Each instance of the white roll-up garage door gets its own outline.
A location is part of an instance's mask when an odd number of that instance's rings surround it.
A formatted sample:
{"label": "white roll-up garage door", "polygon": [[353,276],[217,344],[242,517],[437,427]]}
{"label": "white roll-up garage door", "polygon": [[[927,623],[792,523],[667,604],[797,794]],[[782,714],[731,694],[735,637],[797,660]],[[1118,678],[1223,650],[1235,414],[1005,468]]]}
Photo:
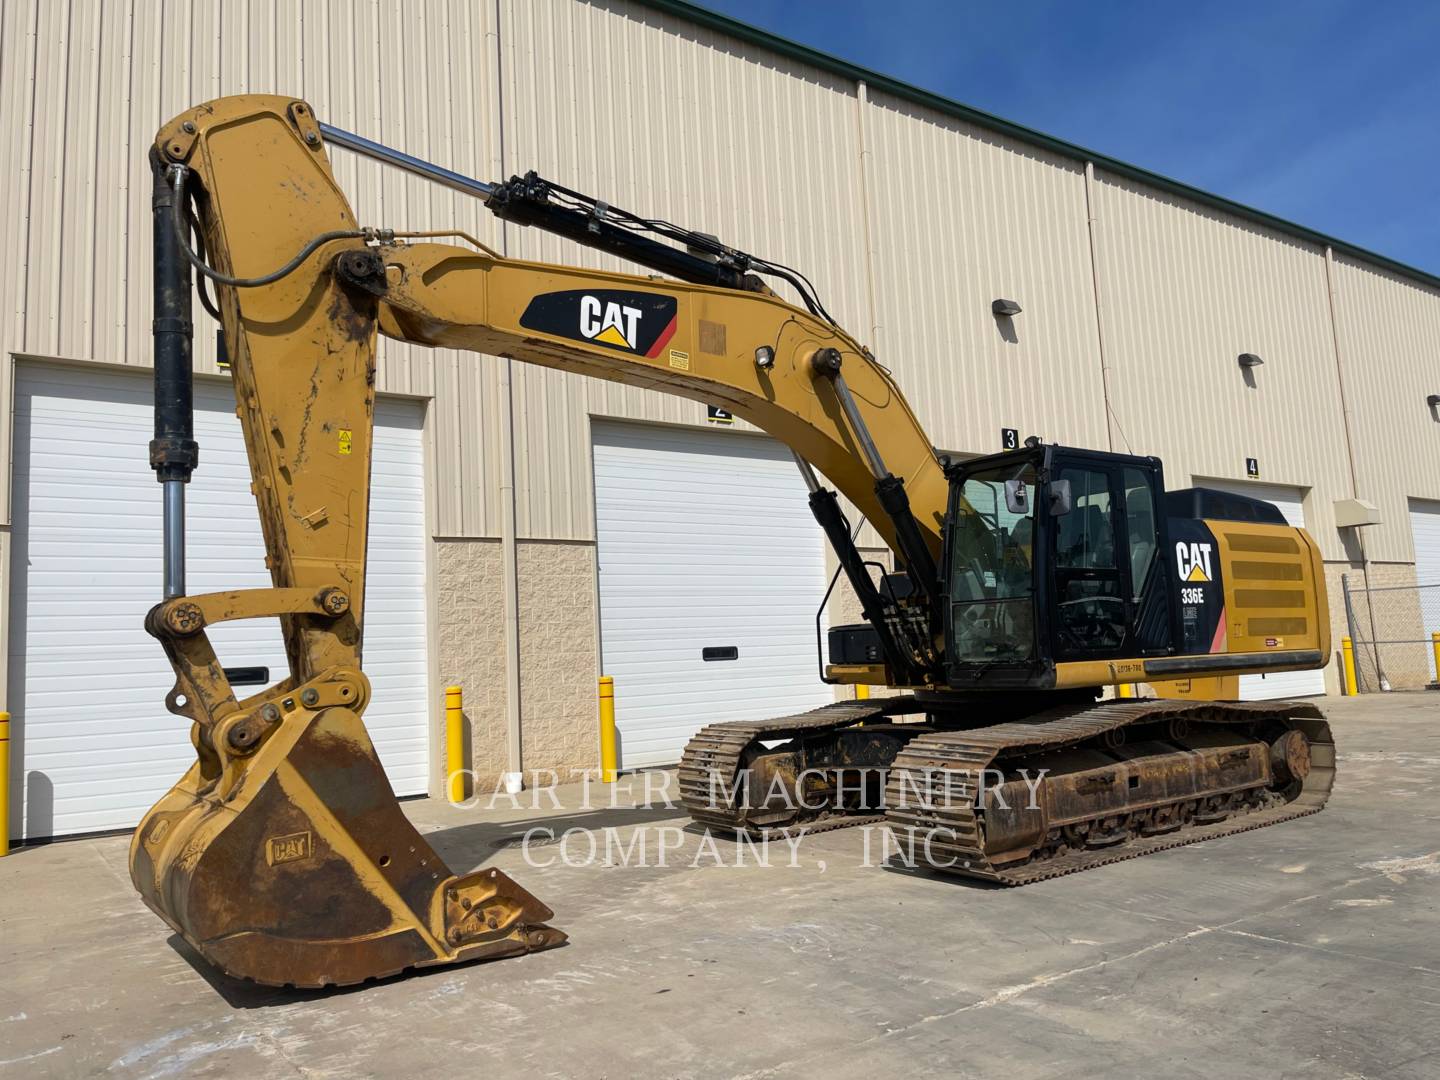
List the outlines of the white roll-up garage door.
{"label": "white roll-up garage door", "polygon": [[603,673],[614,676],[622,767],[632,768],[675,764],[688,738],[703,725],[717,721],[762,719],[812,708],[834,699],[832,691],[818,680],[814,618],[826,586],[823,537],[809,510],[806,489],[788,449],[772,440],[731,431],[717,432],[600,422],[593,430]]}
{"label": "white roll-up garage door", "polygon": [[[1312,670],[1240,676],[1239,693],[1242,700],[1284,699],[1325,694],[1324,668]],[[1303,490],[1286,486],[1247,482],[1195,478],[1195,485],[1247,496],[1271,502],[1278,507],[1288,523],[1296,527],[1304,527]]]}
{"label": "white roll-up garage door", "polygon": [[1440,631],[1440,501],[1410,499],[1409,504],[1409,515],[1415,550],[1415,564],[1417,584],[1421,587],[1419,597],[1425,636]]}
{"label": "white roll-up garage door", "polygon": [[[160,645],[142,630],[144,613],[161,598],[161,492],[147,463],[152,427],[152,385],[148,374],[23,363],[18,367],[14,416],[13,529],[9,618],[9,706],[12,713],[12,798],[25,838],[130,828],[193,762],[187,723],[162,707],[175,679]],[[364,667],[375,688],[365,719],[391,781],[401,795],[426,791],[428,755],[423,416],[419,403],[391,401],[377,406]],[[188,489],[188,592],[267,587],[270,583],[231,386],[206,379],[195,386],[195,424],[201,462]],[[216,626],[210,633],[225,666],[265,666],[274,682],[288,671],[277,621],[257,620]]]}

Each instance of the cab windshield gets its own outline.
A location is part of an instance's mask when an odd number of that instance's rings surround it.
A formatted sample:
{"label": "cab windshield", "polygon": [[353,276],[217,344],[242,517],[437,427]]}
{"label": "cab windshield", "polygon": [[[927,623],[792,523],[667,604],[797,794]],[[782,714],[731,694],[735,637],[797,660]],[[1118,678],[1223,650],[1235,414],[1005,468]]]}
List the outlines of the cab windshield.
{"label": "cab windshield", "polygon": [[[951,656],[960,662],[1009,663],[1029,661],[1035,653],[1033,555],[1036,482],[1034,465],[1008,465],[970,474],[962,482],[952,526],[949,578]],[[1007,500],[1006,483],[1012,481],[1024,497]]]}

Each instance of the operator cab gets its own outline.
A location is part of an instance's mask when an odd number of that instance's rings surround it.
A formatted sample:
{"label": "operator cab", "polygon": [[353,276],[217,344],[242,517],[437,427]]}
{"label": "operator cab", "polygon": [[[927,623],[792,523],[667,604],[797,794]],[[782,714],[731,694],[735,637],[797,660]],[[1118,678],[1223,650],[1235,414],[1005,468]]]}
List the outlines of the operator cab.
{"label": "operator cab", "polygon": [[954,688],[1053,685],[1054,663],[1172,654],[1178,635],[1175,596],[1160,552],[1168,550],[1162,465],[1159,459],[1038,445],[1021,450],[949,465],[950,497],[945,529],[944,576],[947,679]]}

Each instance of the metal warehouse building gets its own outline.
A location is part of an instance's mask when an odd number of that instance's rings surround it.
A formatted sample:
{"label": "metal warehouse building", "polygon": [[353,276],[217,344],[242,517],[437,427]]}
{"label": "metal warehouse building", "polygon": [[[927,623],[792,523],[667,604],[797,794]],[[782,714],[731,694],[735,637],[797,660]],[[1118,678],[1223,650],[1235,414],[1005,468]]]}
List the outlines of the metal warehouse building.
{"label": "metal warehouse building", "polygon": [[[303,95],[328,122],[482,179],[532,170],[616,204],[700,229],[808,273],[834,315],[891,368],[938,447],[959,454],[999,450],[1003,431],[1162,457],[1169,484],[1238,487],[1272,500],[1315,535],[1327,561],[1335,641],[1346,631],[1341,581],[1404,589],[1365,596],[1380,622],[1365,636],[1419,643],[1440,621],[1415,585],[1440,579],[1440,281],[1367,252],[949,102],[680,3],[613,0],[214,0],[6,0],[0,32],[0,136],[7,168],[0,219],[0,474],[3,491],[4,706],[13,713],[12,818],[28,838],[130,827],[190,762],[186,731],[161,705],[173,679],[162,651],[140,628],[160,589],[160,492],[148,469],[150,336],[149,141],[159,125],[190,104],[239,91]],[[367,720],[401,794],[440,790],[442,687],[463,684],[480,784],[517,770],[594,767],[596,676],[616,677],[624,766],[667,765],[699,724],[802,709],[832,696],[815,676],[815,611],[828,580],[827,561],[786,450],[753,430],[710,423],[704,405],[487,357],[382,345],[366,664],[377,693]],[[213,326],[197,328],[199,468],[191,488],[191,590],[267,585],[229,379],[216,365]],[[335,150],[331,159],[363,222],[401,228],[459,227],[521,258],[594,264],[598,255],[495,220],[477,202]],[[238,624],[215,634],[224,662],[284,668],[275,628]],[[1326,672],[1246,678],[1246,695],[1301,695],[1335,687],[1334,663]],[[1431,679],[1428,647],[1414,643],[1385,654],[1388,680],[1413,687]],[[737,646],[738,661],[704,664],[699,654],[706,645]],[[1012,319],[991,313],[997,297],[1022,306]]]}

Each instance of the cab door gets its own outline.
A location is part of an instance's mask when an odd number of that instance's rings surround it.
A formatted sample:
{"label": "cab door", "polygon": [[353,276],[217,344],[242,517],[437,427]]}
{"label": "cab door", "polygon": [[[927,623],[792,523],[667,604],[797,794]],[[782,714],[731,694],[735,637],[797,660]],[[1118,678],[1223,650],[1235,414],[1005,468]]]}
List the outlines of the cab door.
{"label": "cab door", "polygon": [[1164,523],[1159,516],[1161,484],[1157,467],[1145,459],[1115,458],[1100,454],[1071,457],[1055,456],[1050,472],[1051,486],[1068,489],[1068,509],[1063,509],[1065,498],[1049,498],[1051,540],[1050,625],[1055,660],[1101,659],[1169,652],[1171,635],[1169,586],[1160,559]]}

